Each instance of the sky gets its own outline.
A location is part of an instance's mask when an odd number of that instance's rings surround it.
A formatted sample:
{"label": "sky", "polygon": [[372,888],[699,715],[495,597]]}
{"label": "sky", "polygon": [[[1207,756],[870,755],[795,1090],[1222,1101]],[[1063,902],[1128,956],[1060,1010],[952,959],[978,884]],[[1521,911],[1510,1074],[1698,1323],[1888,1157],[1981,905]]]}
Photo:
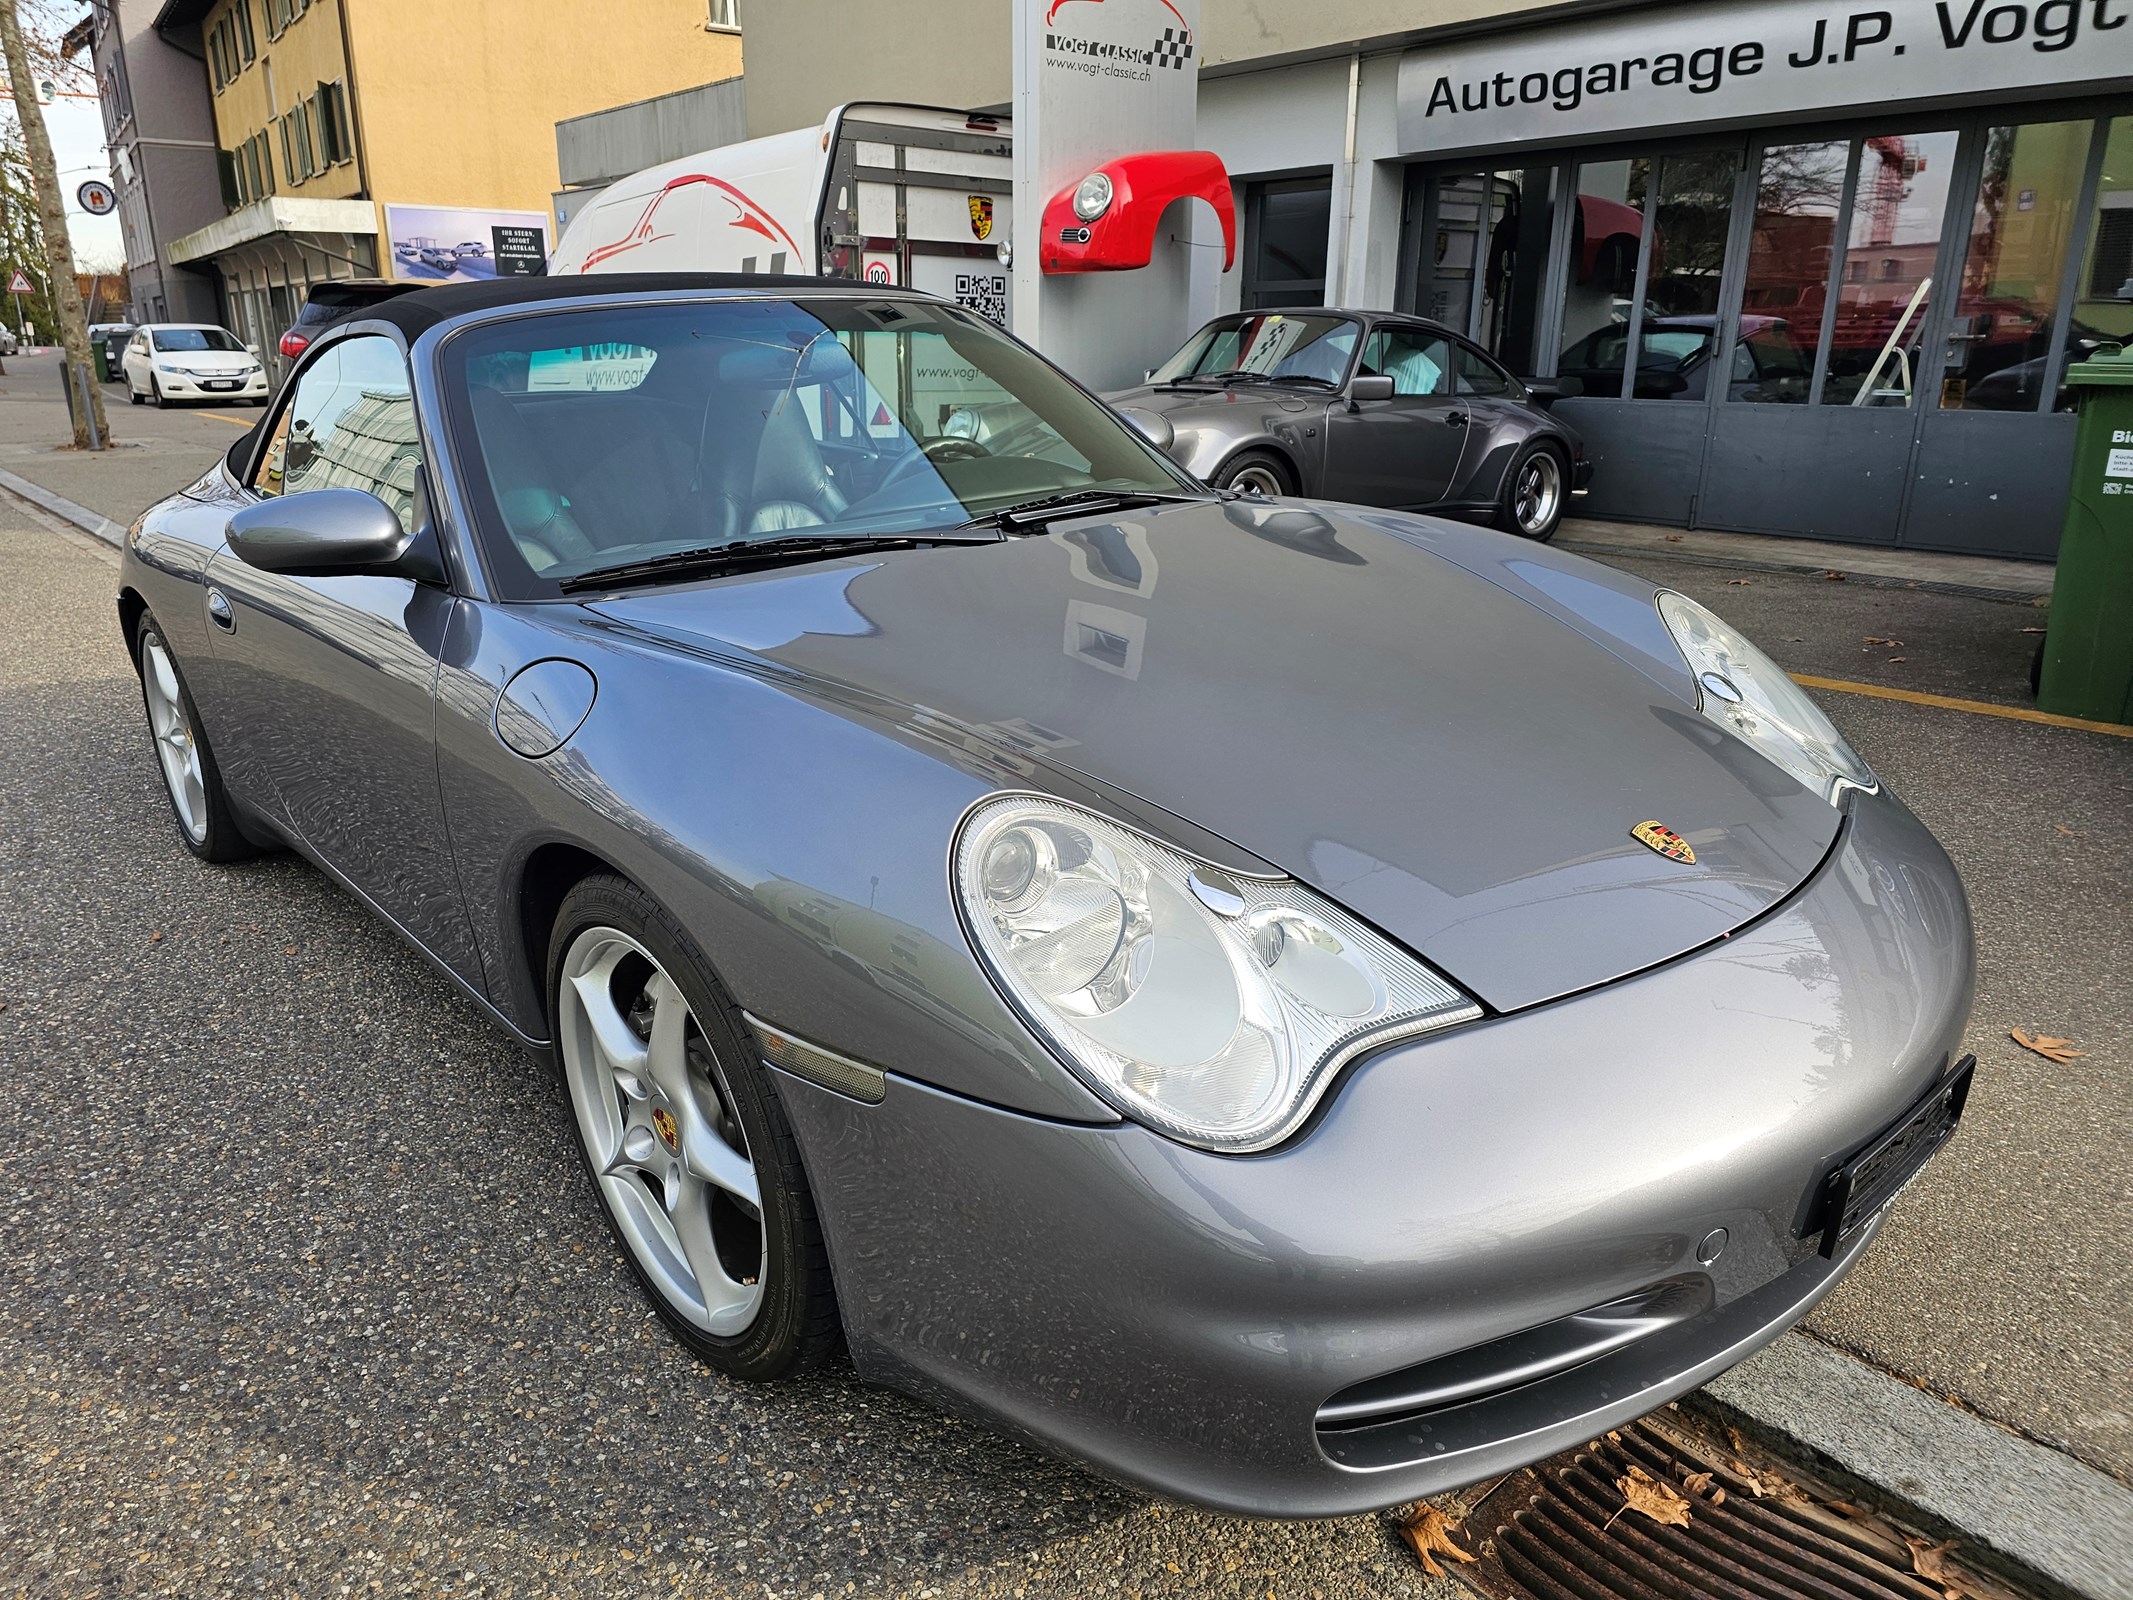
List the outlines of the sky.
{"label": "sky", "polygon": [[[118,214],[94,218],[81,210],[73,195],[82,182],[92,177],[110,180],[112,176],[99,103],[93,99],[62,98],[42,107],[67,208],[69,231],[78,264],[87,261],[116,270],[124,269],[124,249]],[[0,101],[6,116],[13,116],[12,102]]]}

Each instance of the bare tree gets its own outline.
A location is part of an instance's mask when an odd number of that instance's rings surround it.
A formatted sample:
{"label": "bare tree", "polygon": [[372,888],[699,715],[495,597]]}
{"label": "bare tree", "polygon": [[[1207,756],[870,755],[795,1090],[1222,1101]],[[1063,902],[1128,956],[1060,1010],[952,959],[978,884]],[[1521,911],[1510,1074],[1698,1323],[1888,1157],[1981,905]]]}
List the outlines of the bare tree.
{"label": "bare tree", "polygon": [[[66,358],[76,373],[92,373],[84,307],[78,289],[63,196],[58,183],[56,164],[38,96],[38,81],[17,0],[0,0],[0,52],[4,52],[10,89],[27,154],[43,232],[48,279]],[[105,445],[110,441],[101,388],[90,376],[86,384],[89,411],[73,407],[75,447],[89,449],[92,438]]]}

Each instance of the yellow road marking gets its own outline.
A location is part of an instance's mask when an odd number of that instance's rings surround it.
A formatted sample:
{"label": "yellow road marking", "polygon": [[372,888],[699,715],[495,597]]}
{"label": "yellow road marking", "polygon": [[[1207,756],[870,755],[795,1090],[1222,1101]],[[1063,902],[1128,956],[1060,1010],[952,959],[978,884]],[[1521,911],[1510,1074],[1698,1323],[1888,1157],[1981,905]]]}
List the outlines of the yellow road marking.
{"label": "yellow road marking", "polygon": [[2065,728],[2133,739],[2133,727],[2042,712],[2037,710],[1824,677],[1794,674],[1794,681],[1806,687]]}
{"label": "yellow road marking", "polygon": [[238,418],[219,413],[203,411],[197,414],[204,417],[223,421],[247,429],[253,426],[257,418]]}

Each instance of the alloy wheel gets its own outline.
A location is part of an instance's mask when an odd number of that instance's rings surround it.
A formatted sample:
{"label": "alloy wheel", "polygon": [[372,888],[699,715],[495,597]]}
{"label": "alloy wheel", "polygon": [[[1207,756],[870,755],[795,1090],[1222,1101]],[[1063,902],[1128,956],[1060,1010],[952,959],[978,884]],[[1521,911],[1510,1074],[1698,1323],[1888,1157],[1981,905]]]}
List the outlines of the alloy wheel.
{"label": "alloy wheel", "polygon": [[205,842],[208,830],[208,810],[200,747],[185,706],[176,671],[160,638],[151,635],[143,642],[143,684],[153,740],[171,800],[185,833],[197,845]]}
{"label": "alloy wheel", "polygon": [[1514,491],[1513,510],[1518,529],[1526,535],[1540,535],[1552,527],[1561,499],[1562,470],[1557,458],[1544,448],[1536,452],[1521,467]]}
{"label": "alloy wheel", "polygon": [[1229,487],[1241,492],[1271,498],[1284,495],[1285,487],[1271,469],[1252,463],[1241,468],[1230,479]]}
{"label": "alloy wheel", "polygon": [[762,1304],[767,1257],[757,1173],[721,1070],[681,990],[641,943],[616,928],[588,927],[573,940],[560,967],[558,1018],[561,1057],[572,1104],[604,1198],[639,1266],[682,1320],[708,1334],[729,1338],[747,1331]]}

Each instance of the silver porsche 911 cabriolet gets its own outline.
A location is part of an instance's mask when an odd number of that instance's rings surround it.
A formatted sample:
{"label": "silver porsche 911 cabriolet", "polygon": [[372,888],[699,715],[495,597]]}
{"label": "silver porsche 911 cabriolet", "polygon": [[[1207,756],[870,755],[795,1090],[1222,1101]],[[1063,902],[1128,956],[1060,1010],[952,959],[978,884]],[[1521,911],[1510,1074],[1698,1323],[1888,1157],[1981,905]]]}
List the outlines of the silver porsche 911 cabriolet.
{"label": "silver porsche 911 cabriolet", "polygon": [[[1383,1506],[1505,1471],[1653,1408],[1724,1369],[1805,1315],[1869,1246],[1894,1195],[1954,1129],[1968,1085],[1971,922],[1949,858],[1780,669],[1698,603],[1519,537],[1400,513],[1209,490],[1030,349],[970,313],[914,293],[786,279],[616,276],[441,287],[394,298],[322,333],[252,437],[129,532],[118,604],[180,840],[204,860],[295,848],[401,931],[513,1038],[552,1058],[619,1246],[676,1336],[723,1373],[764,1380],[848,1349],[859,1370],[1157,1491],[1236,1511],[1309,1516]],[[999,423],[985,442],[948,424],[977,410]]]}

